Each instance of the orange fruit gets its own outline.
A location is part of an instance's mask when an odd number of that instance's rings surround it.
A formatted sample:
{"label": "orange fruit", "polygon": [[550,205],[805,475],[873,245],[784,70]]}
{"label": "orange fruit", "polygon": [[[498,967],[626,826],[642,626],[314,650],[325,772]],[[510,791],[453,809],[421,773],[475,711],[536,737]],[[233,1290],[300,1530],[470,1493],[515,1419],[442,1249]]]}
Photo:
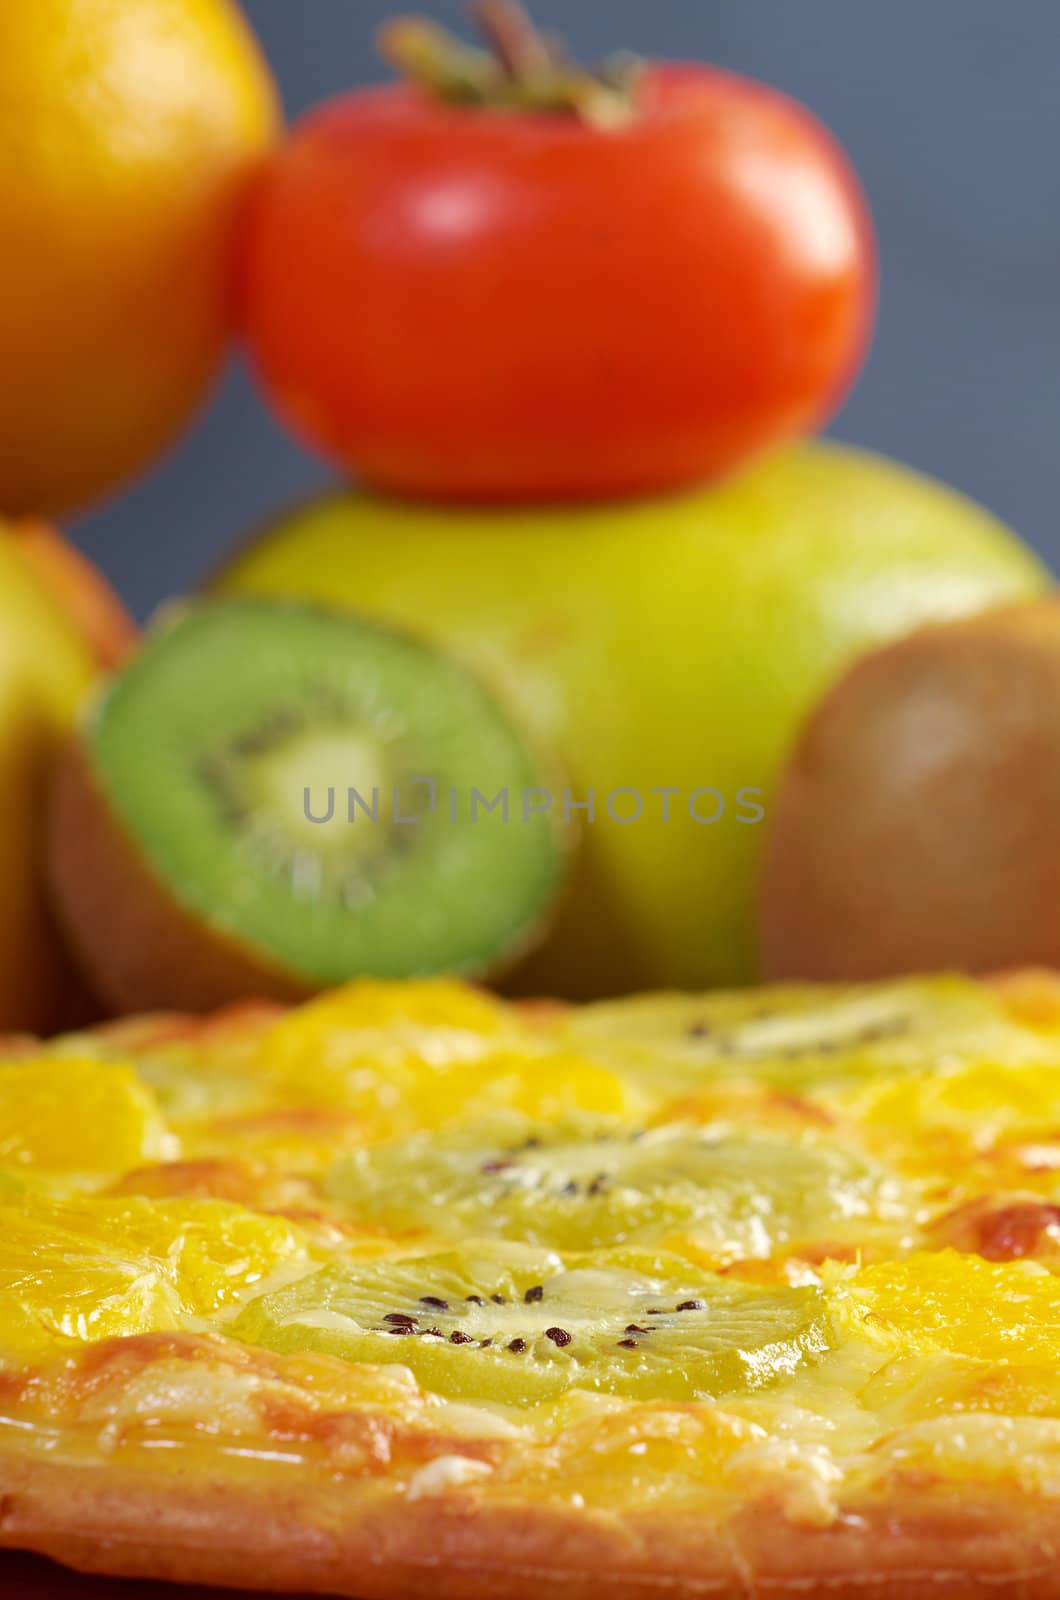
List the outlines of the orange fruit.
{"label": "orange fruit", "polygon": [[224,1306],[241,1303],[269,1277],[307,1264],[303,1235],[292,1223],[221,1201],[199,1199],[152,1202],[139,1197],[53,1199],[25,1192],[0,1204],[0,1224],[5,1242],[5,1258],[0,1269],[0,1325],[6,1348],[29,1359],[46,1352],[55,1341],[70,1348],[86,1342],[190,1325]]}
{"label": "orange fruit", "polygon": [[[129,1065],[102,1060],[65,1055],[13,1062],[0,1056],[0,1168],[14,1174],[26,1169],[54,1173],[122,1173],[143,1163],[164,1161],[177,1154],[176,1141],[167,1132],[153,1094]],[[92,1138],[86,1141],[86,1129],[92,1129]]]}
{"label": "orange fruit", "polygon": [[279,120],[275,90],[259,47],[233,0],[2,0],[0,15],[0,410],[0,514],[56,512],[91,502],[144,466],[187,420],[217,369],[231,325],[232,262],[242,199]]}
{"label": "orange fruit", "polygon": [[995,1364],[1042,1365],[1054,1368],[1060,1359],[1060,1287],[1055,1276],[1039,1263],[1023,1261],[997,1263],[949,1249],[915,1253],[903,1260],[876,1263],[852,1272],[829,1268],[832,1317],[844,1334],[860,1335],[897,1354],[921,1354],[942,1351]]}

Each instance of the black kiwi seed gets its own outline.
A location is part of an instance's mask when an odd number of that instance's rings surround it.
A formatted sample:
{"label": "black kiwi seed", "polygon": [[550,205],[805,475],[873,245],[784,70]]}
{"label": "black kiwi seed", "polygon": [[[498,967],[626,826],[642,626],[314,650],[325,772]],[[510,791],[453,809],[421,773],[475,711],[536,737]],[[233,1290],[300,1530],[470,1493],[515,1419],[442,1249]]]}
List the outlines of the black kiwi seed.
{"label": "black kiwi seed", "polygon": [[450,1334],[449,1339],[451,1343],[458,1345],[468,1344],[473,1342],[472,1337],[461,1330],[455,1330]]}
{"label": "black kiwi seed", "polygon": [[705,1309],[705,1302],[700,1299],[692,1299],[679,1303],[676,1307],[677,1312],[690,1311],[696,1311]]}
{"label": "black kiwi seed", "polygon": [[488,1348],[492,1346],[493,1342],[492,1338],[486,1338],[479,1341],[479,1348]]}
{"label": "black kiwi seed", "polygon": [[432,1327],[420,1330],[421,1336],[432,1336],[441,1338],[445,1337],[443,1330],[436,1327]]}
{"label": "black kiwi seed", "polygon": [[507,1303],[504,1295],[499,1293],[495,1293],[490,1296],[491,1301],[495,1304],[499,1305],[503,1305]]}
{"label": "black kiwi seed", "polygon": [[519,1354],[525,1352],[527,1345],[526,1340],[519,1336],[511,1341],[507,1347],[509,1351]]}
{"label": "black kiwi seed", "polygon": [[480,1296],[476,1294],[471,1294],[465,1297],[467,1303],[478,1305],[480,1306],[485,1304],[485,1300]]}
{"label": "black kiwi seed", "polygon": [[406,1314],[398,1313],[385,1314],[382,1320],[386,1323],[408,1326],[415,1326],[417,1319],[414,1317]]}
{"label": "black kiwi seed", "polygon": [[629,1349],[638,1349],[637,1341],[632,1338],[624,1338],[624,1339],[617,1341],[618,1347]]}
{"label": "black kiwi seed", "polygon": [[556,1326],[545,1329],[545,1336],[549,1339],[556,1345],[561,1348],[568,1346],[572,1341],[572,1337],[570,1333],[564,1329]]}
{"label": "black kiwi seed", "polygon": [[419,1303],[430,1308],[440,1310],[449,1310],[449,1305],[447,1301],[439,1297],[427,1295],[420,1297]]}
{"label": "black kiwi seed", "polygon": [[587,1191],[589,1196],[594,1197],[602,1193],[610,1181],[610,1175],[604,1172],[600,1172],[592,1181]]}
{"label": "black kiwi seed", "polygon": [[538,1303],[543,1300],[544,1293],[543,1286],[539,1285],[527,1289],[524,1295],[524,1302],[528,1304]]}
{"label": "black kiwi seed", "polygon": [[415,1333],[415,1329],[412,1325],[401,1324],[388,1327],[385,1331],[392,1335],[399,1336],[411,1335]]}
{"label": "black kiwi seed", "polygon": [[648,1334],[651,1330],[633,1323],[626,1326],[624,1331],[628,1334]]}

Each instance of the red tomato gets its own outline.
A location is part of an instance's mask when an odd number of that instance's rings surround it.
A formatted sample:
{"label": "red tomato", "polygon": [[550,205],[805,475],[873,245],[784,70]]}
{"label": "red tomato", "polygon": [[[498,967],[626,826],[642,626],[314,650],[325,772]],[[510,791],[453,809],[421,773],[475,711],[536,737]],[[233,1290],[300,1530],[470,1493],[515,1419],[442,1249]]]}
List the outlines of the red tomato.
{"label": "red tomato", "polygon": [[646,72],[632,121],[605,131],[564,112],[516,112],[448,105],[419,89],[398,85],[342,97],[305,118],[270,164],[251,220],[244,280],[244,319],[253,358],[278,409],[300,435],[373,485],[416,496],[483,501],[602,498],[663,490],[726,472],[752,454],[823,424],[855,375],[867,343],[874,305],[875,259],[866,207],[851,168],[830,135],[801,107],[760,84],[699,66],[664,66]]}

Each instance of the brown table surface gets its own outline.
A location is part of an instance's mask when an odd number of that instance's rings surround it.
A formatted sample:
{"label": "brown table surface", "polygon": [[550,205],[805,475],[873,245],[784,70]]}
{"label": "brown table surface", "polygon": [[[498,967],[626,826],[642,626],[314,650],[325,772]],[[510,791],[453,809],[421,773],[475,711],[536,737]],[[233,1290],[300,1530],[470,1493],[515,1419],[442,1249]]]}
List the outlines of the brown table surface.
{"label": "brown table surface", "polygon": [[[33,1557],[0,1552],[0,1597],[4,1600],[277,1600],[276,1595],[266,1596],[240,1591],[214,1589],[80,1576],[49,1562]],[[287,1600],[312,1600],[312,1597],[287,1597]]]}

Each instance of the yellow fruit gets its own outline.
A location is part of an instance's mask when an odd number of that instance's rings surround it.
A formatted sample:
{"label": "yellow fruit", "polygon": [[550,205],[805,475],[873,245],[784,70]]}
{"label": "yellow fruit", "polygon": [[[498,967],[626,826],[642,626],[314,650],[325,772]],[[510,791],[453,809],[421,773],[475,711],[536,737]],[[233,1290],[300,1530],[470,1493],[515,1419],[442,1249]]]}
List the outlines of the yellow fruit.
{"label": "yellow fruit", "polygon": [[6,1351],[29,1355],[57,1341],[74,1343],[180,1327],[192,1319],[238,1304],[279,1269],[292,1267],[306,1258],[300,1231],[289,1223],[215,1200],[161,1201],[131,1198],[53,1202],[31,1195],[0,1205],[0,1235],[5,1241],[0,1273],[0,1338]]}
{"label": "yellow fruit", "polygon": [[[0,521],[0,1030],[28,1029],[43,1031],[62,1023],[66,967],[55,938],[41,880],[41,831],[46,773],[53,750],[72,719],[95,670],[91,653],[31,565],[23,558],[18,543]],[[0,411],[9,388],[0,378]],[[3,205],[0,201],[0,235],[4,228]],[[0,37],[6,25],[0,10]],[[0,291],[0,321],[4,314]]]}
{"label": "yellow fruit", "polygon": [[945,1250],[915,1254],[902,1260],[871,1265],[848,1276],[839,1275],[832,1285],[831,1309],[843,1332],[863,1337],[900,1355],[942,1352],[994,1362],[1054,1366],[1060,1359],[1060,1279],[1038,1264],[1026,1261],[993,1263],[974,1255]]}
{"label": "yellow fruit", "polygon": [[[717,488],[665,499],[577,509],[481,510],[430,507],[350,495],[317,502],[296,513],[242,552],[219,580],[223,591],[285,594],[348,606],[449,645],[491,680],[565,764],[572,803],[595,802],[594,821],[582,808],[579,867],[546,943],[515,977],[520,992],[584,997],[643,988],[698,988],[747,980],[754,971],[752,897],[762,831],[742,790],[768,810],[772,783],[801,718],[829,683],[858,655],[931,619],[965,615],[1042,589],[1047,576],[1034,558],[978,507],[885,461],[834,446],[815,446],[776,455]],[[552,811],[562,819],[567,798],[559,785]]]}
{"label": "yellow fruit", "polygon": [[[54,934],[43,891],[41,841],[47,768],[60,736],[71,722],[96,669],[116,662],[134,643],[135,627],[100,573],[55,531],[36,523],[0,520],[0,1032],[22,1028],[42,1032],[79,1020],[79,998]],[[4,385],[0,381],[0,415],[4,404]],[[0,37],[6,23],[0,13]],[[4,314],[0,288],[0,323]],[[0,234],[4,225],[0,203]]]}
{"label": "yellow fruit", "polygon": [[621,1113],[634,1103],[632,1094],[614,1073],[569,1052],[546,1052],[529,1028],[521,1029],[516,1015],[488,996],[462,984],[440,981],[403,984],[360,982],[294,1010],[264,1036],[259,1057],[268,1087],[281,1103],[307,1103],[355,1115],[364,1139],[384,1138],[413,1127],[438,1127],[500,1107],[551,1118],[576,1109]]}
{"label": "yellow fruit", "polygon": [[108,671],[118,667],[137,646],[139,634],[134,620],[100,571],[68,540],[53,527],[37,520],[20,520],[11,526],[10,533],[20,555],[43,584],[87,646],[101,668]]}
{"label": "yellow fruit", "polygon": [[389,1120],[392,1131],[416,1127],[439,1128],[470,1118],[480,1118],[495,1110],[518,1112],[532,1118],[555,1119],[576,1111],[589,1111],[619,1115],[632,1109],[636,1101],[618,1077],[600,1066],[573,1055],[537,1056],[504,1054],[419,1079],[401,1105],[401,1116]]}
{"label": "yellow fruit", "polygon": [[0,21],[0,510],[10,513],[64,510],[96,498],[145,465],[187,419],[218,365],[230,327],[233,244],[245,190],[278,120],[273,85],[256,43],[233,0],[2,0]]}
{"label": "yellow fruit", "polygon": [[463,984],[429,981],[405,985],[366,981],[353,984],[290,1011],[261,1040],[260,1063],[272,1088],[298,1099],[349,1109],[380,1110],[395,1104],[417,1079],[428,1079],[446,1067],[483,1059],[496,1053],[513,1030],[501,1004]]}
{"label": "yellow fruit", "polygon": [[443,1060],[473,1059],[487,1051],[511,1024],[505,1009],[488,995],[461,983],[429,980],[403,984],[368,980],[354,983],[292,1010],[268,1033],[263,1043],[264,1058],[272,1069],[282,1067],[297,1074],[302,1068],[333,1065],[341,1071],[359,1063],[419,1059],[441,1065]]}
{"label": "yellow fruit", "polygon": [[151,1094],[129,1067],[92,1060],[60,1056],[0,1066],[0,1166],[30,1166],[50,1172],[121,1173],[141,1163],[162,1160],[176,1152]]}
{"label": "yellow fruit", "polygon": [[1048,1137],[1060,1124],[1060,1074],[1053,1063],[1034,1065],[1030,1061],[1007,1067],[987,1062],[966,1065],[956,1070],[908,1074],[866,1087],[844,1105],[867,1129],[893,1131],[913,1141],[942,1130],[961,1138],[970,1150],[988,1151],[1000,1138],[1038,1133]]}

